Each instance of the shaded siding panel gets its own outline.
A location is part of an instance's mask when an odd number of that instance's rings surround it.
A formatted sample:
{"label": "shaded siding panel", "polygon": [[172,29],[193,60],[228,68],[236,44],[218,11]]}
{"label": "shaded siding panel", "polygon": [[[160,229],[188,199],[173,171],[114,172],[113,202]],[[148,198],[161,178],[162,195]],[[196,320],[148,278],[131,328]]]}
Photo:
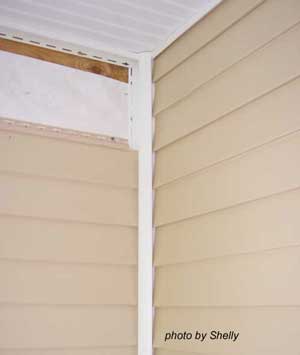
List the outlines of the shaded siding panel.
{"label": "shaded siding panel", "polygon": [[[295,78],[300,74],[299,64],[300,58],[300,25],[298,25],[278,37],[267,45],[243,60],[197,90],[183,100],[157,115],[156,126],[157,130],[155,148],[158,149],[202,127],[256,99]],[[178,81],[175,85],[182,85]]]}
{"label": "shaded siding panel", "polygon": [[157,171],[155,179],[155,186],[157,187],[170,182],[231,158],[297,130],[300,128],[300,78],[295,80],[235,111],[207,126],[157,151],[156,158],[156,167]]}
{"label": "shaded siding panel", "polygon": [[300,246],[261,253],[227,257],[206,261],[159,267],[156,271],[156,287],[155,302],[157,307],[192,306],[266,306],[294,305],[300,307],[300,285],[296,282],[290,282],[299,278],[300,270]]}
{"label": "shaded siding panel", "polygon": [[156,81],[173,69],[219,35],[237,21],[255,8],[255,7],[264,2],[264,0],[246,0],[242,1],[236,0],[225,0],[215,10],[205,17],[202,21],[195,25],[188,31],[181,36],[177,41],[169,46],[167,50],[161,53],[155,60],[154,75],[154,80]]}
{"label": "shaded siding panel", "polygon": [[160,265],[183,263],[233,255],[237,255],[300,245],[300,221],[299,217],[300,203],[300,189],[297,189],[229,208],[201,216],[162,226],[156,229],[155,264]]}
{"label": "shaded siding panel", "polygon": [[300,3],[296,0],[288,0],[283,2],[280,0],[269,0],[253,10],[249,15],[242,19],[226,31],[215,40],[189,58],[177,68],[156,83],[156,101],[154,110],[156,114],[170,106],[181,100],[202,85],[228,68],[244,58],[259,48],[263,46],[300,21]]}
{"label": "shaded siding panel", "polygon": [[[300,47],[299,2],[292,0],[285,1],[269,0],[255,4],[233,21],[234,14],[251,3],[226,0],[168,48],[155,62],[156,98],[156,120],[155,216],[156,234],[154,258],[156,269],[154,302],[156,307],[154,344],[157,355],[228,354],[262,355],[269,354],[296,354],[299,349],[300,326],[298,321],[300,313],[298,280],[300,275],[299,252],[300,165],[299,102]],[[187,340],[165,340],[165,334],[170,331],[209,332],[215,330],[235,330],[241,333],[237,342]]]}
{"label": "shaded siding panel", "polygon": [[[158,309],[156,314],[155,340],[154,345],[164,349],[205,354],[247,353],[248,352],[257,354],[268,353],[296,353],[300,345],[300,329],[298,325],[298,321],[300,316],[300,311],[299,307],[288,307],[242,308],[197,308],[193,307],[181,308]],[[237,329],[240,333],[240,340],[235,342],[211,341],[213,342],[186,341],[178,340],[165,344],[163,335],[171,329],[188,329],[192,332],[201,329],[201,331],[208,331],[222,329]],[[285,334],[282,333],[283,323],[286,330]]]}
{"label": "shaded siding panel", "polygon": [[299,162],[300,138],[300,133],[296,132],[280,140],[241,156],[180,180],[157,189],[155,219],[158,226],[230,207],[236,205],[300,187],[300,165],[295,162]]}

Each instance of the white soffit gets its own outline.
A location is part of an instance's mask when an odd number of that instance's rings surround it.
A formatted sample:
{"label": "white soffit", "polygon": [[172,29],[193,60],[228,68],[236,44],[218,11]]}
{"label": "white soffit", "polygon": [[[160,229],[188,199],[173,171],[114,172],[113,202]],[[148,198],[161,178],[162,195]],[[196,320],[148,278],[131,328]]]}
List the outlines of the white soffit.
{"label": "white soffit", "polygon": [[101,50],[105,50],[115,54],[132,58],[132,54],[143,52],[158,52],[174,40],[221,1],[219,0],[0,0],[0,25],[20,31],[32,33],[36,35]]}

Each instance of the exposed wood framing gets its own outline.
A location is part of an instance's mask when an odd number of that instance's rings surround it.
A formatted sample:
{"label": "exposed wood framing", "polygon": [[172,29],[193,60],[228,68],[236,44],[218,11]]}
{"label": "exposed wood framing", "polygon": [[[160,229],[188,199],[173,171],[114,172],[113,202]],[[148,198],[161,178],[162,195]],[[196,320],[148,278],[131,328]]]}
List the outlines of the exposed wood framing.
{"label": "exposed wood framing", "polygon": [[38,46],[2,38],[0,38],[0,50],[6,51],[8,52],[26,56],[45,61],[66,66],[104,76],[123,82],[128,83],[128,68],[111,63],[103,62],[99,60],[83,57],[85,53],[80,53],[77,55],[61,52],[54,49],[46,48]]}

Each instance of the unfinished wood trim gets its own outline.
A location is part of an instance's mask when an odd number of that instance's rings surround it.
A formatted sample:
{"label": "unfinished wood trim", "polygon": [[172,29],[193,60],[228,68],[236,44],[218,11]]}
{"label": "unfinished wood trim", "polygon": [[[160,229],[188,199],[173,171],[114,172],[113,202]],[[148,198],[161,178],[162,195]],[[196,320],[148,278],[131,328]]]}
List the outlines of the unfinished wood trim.
{"label": "unfinished wood trim", "polygon": [[53,49],[41,47],[37,45],[33,45],[12,40],[0,38],[0,50],[41,60],[65,66],[100,75],[107,77],[126,83],[128,83],[128,68],[116,64],[103,62],[99,60],[87,58],[82,56],[87,54],[81,52],[76,55],[68,53],[64,53]]}

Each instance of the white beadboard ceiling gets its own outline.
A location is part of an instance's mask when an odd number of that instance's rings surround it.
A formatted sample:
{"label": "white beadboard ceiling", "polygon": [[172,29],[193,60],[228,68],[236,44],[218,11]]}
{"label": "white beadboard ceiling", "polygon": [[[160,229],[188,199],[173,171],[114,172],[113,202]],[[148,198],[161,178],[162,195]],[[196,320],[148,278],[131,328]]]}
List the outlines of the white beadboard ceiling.
{"label": "white beadboard ceiling", "polygon": [[205,14],[221,0],[0,0],[0,25],[9,28],[53,39],[101,50],[108,50],[116,54],[137,53],[149,51],[156,52],[167,44],[175,37],[182,32],[194,22]]}

